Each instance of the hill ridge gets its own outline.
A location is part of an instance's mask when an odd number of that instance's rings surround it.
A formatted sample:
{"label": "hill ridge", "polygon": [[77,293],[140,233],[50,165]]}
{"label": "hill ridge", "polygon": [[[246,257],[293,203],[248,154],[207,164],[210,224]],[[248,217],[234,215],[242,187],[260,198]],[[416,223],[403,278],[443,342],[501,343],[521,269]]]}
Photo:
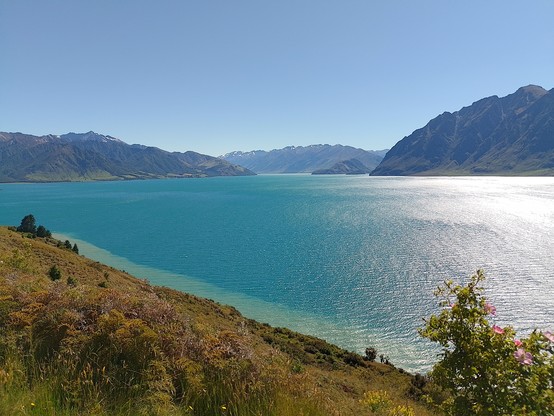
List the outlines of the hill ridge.
{"label": "hill ridge", "polygon": [[114,137],[90,131],[86,133],[69,133],[61,135],[51,135],[37,136],[20,133],[0,132],[0,182],[42,182],[163,178],[175,178],[221,176],[232,176],[255,175],[250,170],[214,157],[193,152],[169,152],[152,146],[130,145]]}
{"label": "hill ridge", "polygon": [[549,91],[537,85],[527,85],[504,97],[492,96],[481,99],[453,113],[445,112],[429,121],[424,127],[418,129],[395,144],[372,174],[376,176],[385,175],[458,175],[470,174],[533,175],[554,175],[554,89]]}

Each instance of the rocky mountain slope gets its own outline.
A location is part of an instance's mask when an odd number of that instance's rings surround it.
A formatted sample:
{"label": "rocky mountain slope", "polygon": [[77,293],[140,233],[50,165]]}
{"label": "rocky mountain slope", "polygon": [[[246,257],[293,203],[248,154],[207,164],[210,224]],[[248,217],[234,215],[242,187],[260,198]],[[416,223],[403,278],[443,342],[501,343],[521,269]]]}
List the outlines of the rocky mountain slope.
{"label": "rocky mountain slope", "polygon": [[397,143],[388,153],[372,175],[547,175],[554,175],[554,89],[548,91],[538,86],[530,85],[519,89],[514,93],[502,98],[495,96],[482,99],[454,113],[446,112],[432,120],[424,127],[415,131]]}
{"label": "rocky mountain slope", "polygon": [[0,182],[31,182],[135,179],[174,177],[195,177],[253,175],[249,170],[217,158],[192,152],[168,152],[155,147],[149,147],[141,145],[130,145],[116,138],[91,132],[79,134],[71,133],[59,136],[50,135],[44,136],[36,136],[19,133],[0,133]]}
{"label": "rocky mountain slope", "polygon": [[371,171],[376,167],[382,159],[386,151],[368,151],[350,146],[336,145],[312,145],[310,146],[293,146],[267,151],[258,150],[249,152],[242,152],[238,151],[229,153],[220,157],[225,160],[245,167],[257,173],[310,173],[317,170],[330,168],[337,163],[356,158]]}

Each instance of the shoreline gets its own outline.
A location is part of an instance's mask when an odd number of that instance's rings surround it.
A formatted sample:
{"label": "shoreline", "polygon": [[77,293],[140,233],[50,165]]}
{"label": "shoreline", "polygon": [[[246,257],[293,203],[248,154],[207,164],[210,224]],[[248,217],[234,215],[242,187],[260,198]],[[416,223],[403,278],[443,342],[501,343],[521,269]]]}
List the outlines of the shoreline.
{"label": "shoreline", "polygon": [[[281,305],[264,301],[238,292],[228,292],[216,286],[191,277],[134,263],[127,259],[68,234],[53,232],[53,237],[62,241],[68,240],[78,245],[80,254],[85,257],[126,272],[139,279],[146,279],[151,285],[162,286],[211,300],[234,307],[247,319],[253,319],[261,323],[266,323],[274,327],[283,327],[301,333],[317,337],[343,348],[362,354],[366,347],[374,347],[380,352],[390,357],[391,362],[397,367],[411,373],[427,373],[433,365],[429,357],[424,357],[421,350],[415,345],[407,345],[393,342],[389,342],[388,334],[371,333],[366,342],[356,341],[352,338],[348,340],[343,334],[353,334],[359,331],[357,327],[346,328],[336,323],[331,322],[322,317],[312,316],[306,312],[296,311]],[[394,358],[390,356],[391,351],[396,351]],[[398,360],[402,356],[411,358],[404,360]],[[419,355],[421,359],[415,359]]]}

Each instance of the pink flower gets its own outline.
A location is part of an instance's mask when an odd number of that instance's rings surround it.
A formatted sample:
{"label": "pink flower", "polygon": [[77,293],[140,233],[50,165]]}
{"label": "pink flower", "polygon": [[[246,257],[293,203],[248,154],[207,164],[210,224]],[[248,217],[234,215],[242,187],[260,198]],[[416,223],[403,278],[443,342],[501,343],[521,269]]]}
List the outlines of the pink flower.
{"label": "pink flower", "polygon": [[519,339],[515,339],[514,342],[515,346],[517,347],[521,347],[523,344]]}
{"label": "pink flower", "polygon": [[518,348],[516,352],[514,353],[514,357],[520,364],[527,365],[532,365],[533,363],[533,356],[531,353],[527,352],[522,348]]}
{"label": "pink flower", "polygon": [[496,314],[496,307],[489,303],[485,303],[484,308],[485,312],[488,314],[495,316]]}
{"label": "pink flower", "polygon": [[492,329],[496,334],[504,334],[504,329],[503,329],[500,327],[496,325],[494,325],[493,324]]}
{"label": "pink flower", "polygon": [[554,343],[554,335],[551,331],[547,331],[543,333],[544,337],[549,341],[553,343]]}

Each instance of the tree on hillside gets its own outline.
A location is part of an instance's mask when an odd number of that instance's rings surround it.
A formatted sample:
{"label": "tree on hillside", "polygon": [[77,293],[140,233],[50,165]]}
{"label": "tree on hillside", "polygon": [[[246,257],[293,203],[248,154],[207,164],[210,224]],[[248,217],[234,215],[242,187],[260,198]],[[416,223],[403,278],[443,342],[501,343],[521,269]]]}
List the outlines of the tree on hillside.
{"label": "tree on hillside", "polygon": [[48,275],[52,281],[60,280],[61,278],[61,272],[56,265],[53,265],[49,270]]}
{"label": "tree on hillside", "polygon": [[375,360],[377,356],[377,350],[373,347],[367,347],[365,351],[365,358],[370,361],[375,361]]}
{"label": "tree on hillside", "polygon": [[77,254],[79,254],[79,250],[77,244],[75,243],[72,248],[72,251],[76,253]]}
{"label": "tree on hillside", "polygon": [[37,232],[35,218],[32,214],[28,214],[30,215],[27,215],[21,220],[21,224],[17,229],[18,232],[22,232],[36,234]]}
{"label": "tree on hillside", "polygon": [[42,225],[39,225],[37,228],[36,233],[37,237],[45,238],[46,237],[51,237],[51,232]]}

